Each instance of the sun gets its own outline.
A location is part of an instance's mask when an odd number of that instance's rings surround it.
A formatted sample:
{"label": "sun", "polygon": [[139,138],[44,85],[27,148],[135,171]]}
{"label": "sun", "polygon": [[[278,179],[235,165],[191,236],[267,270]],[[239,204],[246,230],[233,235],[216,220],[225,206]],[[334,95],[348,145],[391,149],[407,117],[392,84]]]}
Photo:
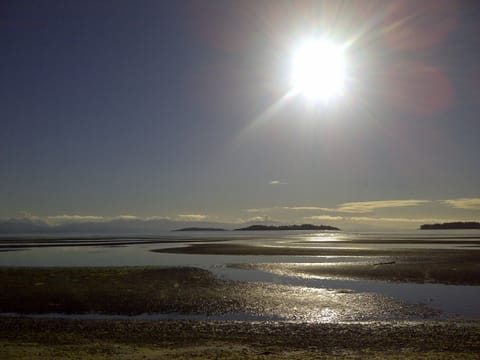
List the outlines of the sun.
{"label": "sun", "polygon": [[301,44],[294,54],[292,64],[292,84],[294,92],[305,95],[309,99],[327,102],[334,97],[342,94],[344,88],[345,78],[345,58],[344,51],[342,47],[328,41],[322,40],[309,40]]}

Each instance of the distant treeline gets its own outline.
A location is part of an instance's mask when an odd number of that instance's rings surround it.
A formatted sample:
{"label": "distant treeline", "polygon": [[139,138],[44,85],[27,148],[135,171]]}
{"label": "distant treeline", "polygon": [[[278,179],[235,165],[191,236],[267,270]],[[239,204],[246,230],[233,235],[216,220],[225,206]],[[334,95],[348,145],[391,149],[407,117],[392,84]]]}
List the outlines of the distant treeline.
{"label": "distant treeline", "polygon": [[450,223],[434,224],[425,224],[421,225],[420,229],[423,230],[435,230],[456,229],[480,229],[480,223],[478,222],[448,222]]}
{"label": "distant treeline", "polygon": [[282,225],[278,226],[258,225],[252,225],[247,227],[235,229],[237,231],[263,231],[267,230],[271,231],[280,230],[340,230],[340,229],[332,226],[322,225],[303,224],[301,225]]}

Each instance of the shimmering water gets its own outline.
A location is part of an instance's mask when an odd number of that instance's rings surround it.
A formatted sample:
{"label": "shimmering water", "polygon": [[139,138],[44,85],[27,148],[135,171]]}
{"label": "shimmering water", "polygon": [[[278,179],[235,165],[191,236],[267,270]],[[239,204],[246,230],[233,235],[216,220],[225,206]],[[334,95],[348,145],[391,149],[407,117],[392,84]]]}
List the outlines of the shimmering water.
{"label": "shimmering water", "polygon": [[347,289],[356,292],[369,292],[376,293],[410,303],[423,304],[433,309],[443,312],[442,317],[462,316],[469,318],[480,318],[480,286],[445,285],[439,284],[397,283],[383,281],[365,280],[344,280],[297,276],[281,275],[265,271],[253,269],[247,270],[221,266],[211,269],[217,276],[224,279],[242,281],[255,281],[268,282],[277,284],[327,289]]}
{"label": "shimmering water", "polygon": [[0,252],[0,266],[23,266],[34,267],[57,266],[196,266],[212,271],[216,276],[232,280],[266,282],[316,288],[349,289],[356,292],[373,292],[411,303],[421,303],[444,312],[448,316],[460,316],[480,319],[480,287],[431,284],[393,283],[381,281],[370,281],[338,280],[285,276],[257,270],[244,270],[228,268],[227,264],[284,263],[316,263],[365,261],[364,257],[314,256],[202,255],[155,253],[150,250],[173,247],[188,246],[192,240],[198,243],[209,243],[216,241],[238,244],[308,248],[327,247],[336,248],[401,250],[422,249],[463,249],[467,247],[475,251],[479,251],[480,231],[417,231],[405,233],[354,233],[332,232],[319,233],[279,232],[262,232],[168,233],[157,235],[104,236],[86,235],[69,236],[53,235],[13,237],[4,235],[0,237],[1,250],[17,250]]}

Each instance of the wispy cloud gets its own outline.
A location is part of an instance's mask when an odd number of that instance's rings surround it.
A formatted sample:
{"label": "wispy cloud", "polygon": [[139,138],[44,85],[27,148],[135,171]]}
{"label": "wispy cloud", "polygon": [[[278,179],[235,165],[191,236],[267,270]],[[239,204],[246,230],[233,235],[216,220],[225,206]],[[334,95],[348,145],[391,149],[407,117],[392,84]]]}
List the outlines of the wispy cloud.
{"label": "wispy cloud", "polygon": [[288,183],[284,182],[283,182],[279,180],[273,180],[268,183],[271,185],[285,185]]}
{"label": "wispy cloud", "polygon": [[168,220],[174,220],[170,217],[166,216],[150,216],[145,218],[146,221],[151,221]]}
{"label": "wispy cloud", "polygon": [[140,219],[136,216],[132,215],[119,215],[119,216],[112,218],[115,220],[137,220]]}
{"label": "wispy cloud", "polygon": [[336,211],[335,209],[323,207],[311,206],[272,206],[274,207],[256,208],[251,208],[243,210],[243,211],[248,212],[268,212],[281,210],[292,211]]}
{"label": "wispy cloud", "polygon": [[414,218],[392,217],[374,217],[356,216],[347,218],[347,219],[351,221],[362,222],[386,222],[409,223],[421,223],[442,222],[446,222],[451,220],[446,219],[424,218]]}
{"label": "wispy cloud", "polygon": [[271,211],[275,209],[277,209],[280,207],[267,207],[265,208],[251,208],[243,210],[243,211],[252,213],[263,212],[267,212]]}
{"label": "wispy cloud", "polygon": [[343,203],[334,207],[306,206],[279,206],[260,208],[252,208],[243,210],[247,212],[268,212],[277,210],[294,211],[318,211],[333,212],[356,213],[367,213],[378,209],[387,208],[406,207],[417,206],[431,202],[428,200],[412,200],[386,200],[376,201],[354,202]]}
{"label": "wispy cloud", "polygon": [[157,231],[172,230],[189,222],[196,222],[214,218],[214,217],[201,214],[181,214],[174,218],[168,219],[164,217],[155,216],[147,217],[139,217],[132,215],[102,216],[96,215],[77,215],[65,214],[41,217],[32,215],[28,213],[21,213],[21,217],[6,219],[0,219],[0,233],[42,233],[46,232],[59,233],[81,233],[85,232],[106,233],[131,233],[135,232],[156,233]]}
{"label": "wispy cloud", "polygon": [[208,216],[203,214],[179,214],[178,217],[179,219],[184,220],[195,221],[199,221],[204,220],[208,218]]}
{"label": "wispy cloud", "polygon": [[150,222],[157,221],[172,221],[179,220],[186,221],[191,220],[195,221],[199,220],[203,220],[211,217],[201,214],[180,214],[175,218],[163,216],[157,216],[141,217],[134,215],[126,214],[110,216],[92,215],[64,214],[46,216],[42,217],[31,214],[27,212],[21,212],[18,217],[12,220],[23,220],[43,222],[50,225],[55,226],[64,224],[79,223],[104,223],[118,221],[125,221],[123,222],[134,221]]}
{"label": "wispy cloud", "polygon": [[344,203],[339,205],[335,210],[339,212],[358,213],[366,213],[371,212],[378,209],[389,208],[406,207],[417,206],[431,202],[428,200],[382,200],[380,201],[351,202]]}
{"label": "wispy cloud", "polygon": [[102,216],[85,215],[87,216],[81,215],[77,215],[61,214],[63,215],[47,216],[46,219],[49,223],[55,223],[76,222],[100,222],[105,221],[108,219]]}
{"label": "wispy cloud", "polygon": [[44,221],[41,217],[34,215],[29,212],[25,211],[21,211],[20,213],[19,211],[18,217],[15,218],[18,219],[19,219],[31,221]]}
{"label": "wispy cloud", "polygon": [[241,224],[260,223],[266,224],[269,223],[282,223],[282,221],[272,217],[268,215],[257,215],[259,216],[254,216],[246,218],[238,218],[233,221],[234,224]]}
{"label": "wispy cloud", "polygon": [[272,219],[268,216],[254,216],[256,217],[251,217],[247,219],[241,221],[246,222],[263,222],[272,221]]}
{"label": "wispy cloud", "polygon": [[283,206],[285,207],[281,207],[281,209],[287,210],[304,211],[336,211],[336,209],[324,207],[310,206]]}
{"label": "wispy cloud", "polygon": [[332,221],[338,221],[345,220],[345,217],[341,216],[322,215],[316,215],[314,216],[304,217],[304,219],[311,220]]}
{"label": "wispy cloud", "polygon": [[460,209],[476,210],[480,210],[480,198],[458,198],[460,199],[443,200],[442,202],[452,207]]}
{"label": "wispy cloud", "polygon": [[79,215],[63,214],[61,215],[49,216],[45,217],[45,221],[51,224],[75,223],[90,222],[105,222],[119,220],[126,221],[139,220],[138,216],[130,215],[123,215],[113,216],[105,217],[107,216],[85,215]]}
{"label": "wispy cloud", "polygon": [[340,216],[318,215],[313,216],[305,217],[305,219],[310,220],[333,221],[353,222],[366,223],[374,222],[375,223],[387,222],[392,223],[416,223],[420,224],[427,223],[436,223],[451,222],[458,221],[458,219],[451,219],[429,218],[414,218],[392,217],[379,217],[357,216]]}

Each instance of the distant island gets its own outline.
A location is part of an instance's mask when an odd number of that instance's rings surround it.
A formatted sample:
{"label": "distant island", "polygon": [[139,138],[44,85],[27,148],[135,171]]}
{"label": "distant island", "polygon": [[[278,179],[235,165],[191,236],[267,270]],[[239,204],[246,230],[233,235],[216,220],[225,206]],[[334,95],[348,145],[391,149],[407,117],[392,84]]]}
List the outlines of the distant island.
{"label": "distant island", "polygon": [[220,228],[199,227],[198,227],[186,227],[188,228],[184,228],[173,230],[174,231],[226,231],[226,229]]}
{"label": "distant island", "polygon": [[444,230],[465,229],[480,229],[480,223],[478,222],[448,222],[450,223],[434,224],[424,224],[420,226],[420,230]]}
{"label": "distant island", "polygon": [[340,229],[332,226],[322,225],[303,224],[301,225],[282,225],[278,226],[258,225],[252,225],[247,227],[235,229],[237,231],[259,231],[292,230],[340,230]]}

